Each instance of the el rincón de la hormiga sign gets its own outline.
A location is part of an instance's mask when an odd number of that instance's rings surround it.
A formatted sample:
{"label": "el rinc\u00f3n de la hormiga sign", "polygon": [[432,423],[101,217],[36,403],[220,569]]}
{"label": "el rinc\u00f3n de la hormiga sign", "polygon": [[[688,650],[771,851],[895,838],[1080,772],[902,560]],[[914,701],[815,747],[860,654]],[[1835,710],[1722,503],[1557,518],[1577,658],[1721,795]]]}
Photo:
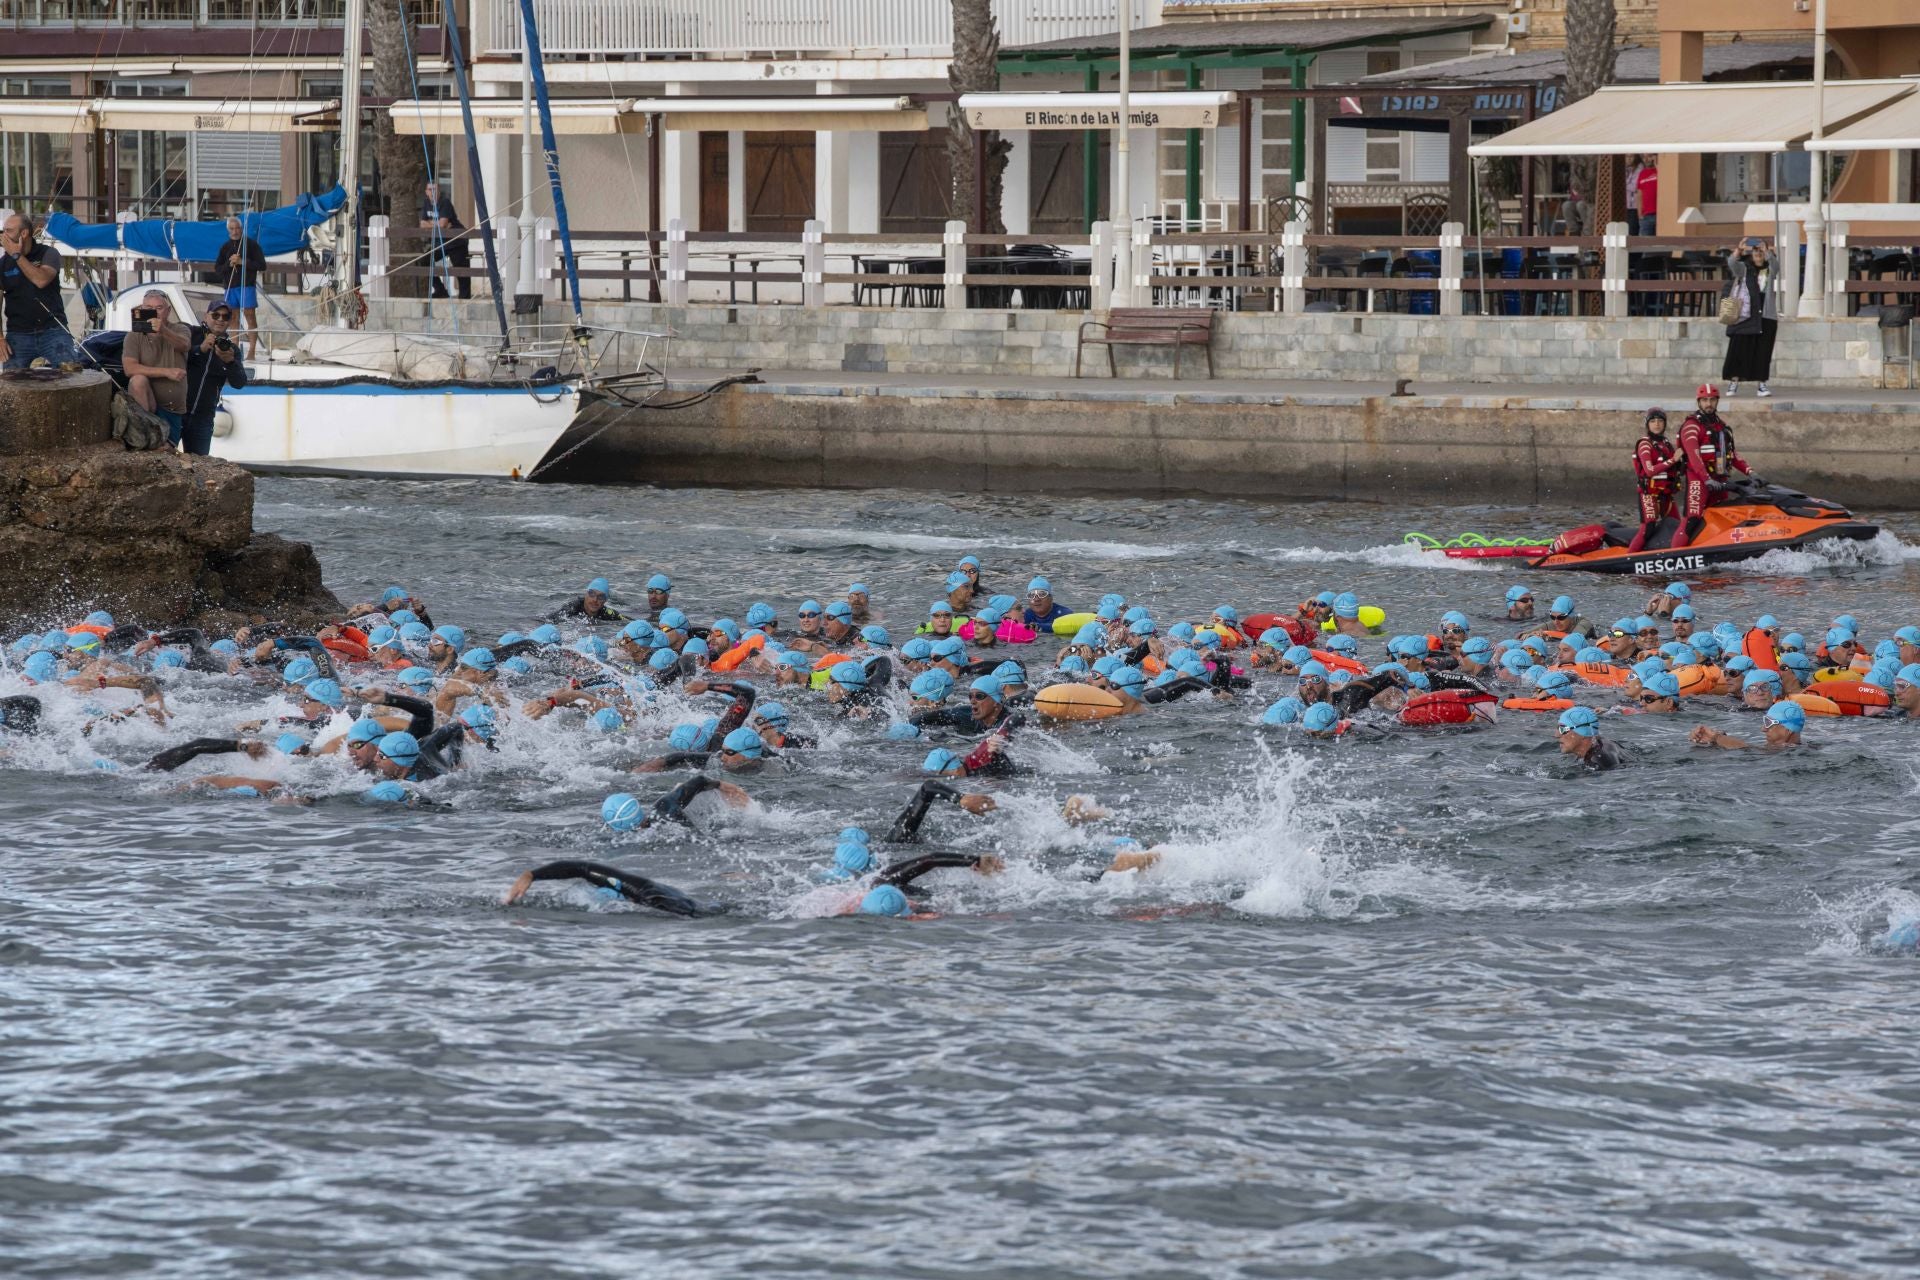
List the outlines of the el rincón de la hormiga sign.
{"label": "el rinc\u00f3n de la hormiga sign", "polygon": [[[1009,130],[1075,130],[1108,129],[1118,127],[1122,115],[1117,108],[1093,107],[1060,108],[995,106],[991,107],[970,107],[966,110],[967,124],[976,129]],[[1216,128],[1222,123],[1222,109],[1215,105],[1154,105],[1131,107],[1129,114],[1132,128]]]}

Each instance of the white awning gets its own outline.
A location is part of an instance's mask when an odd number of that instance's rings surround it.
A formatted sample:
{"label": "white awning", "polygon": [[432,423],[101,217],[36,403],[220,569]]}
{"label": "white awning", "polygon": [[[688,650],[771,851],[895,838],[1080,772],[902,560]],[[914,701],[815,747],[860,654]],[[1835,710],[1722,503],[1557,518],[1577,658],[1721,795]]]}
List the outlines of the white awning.
{"label": "white awning", "polygon": [[[561,99],[550,102],[556,134],[628,134],[644,132],[648,115],[662,115],[664,128],[673,130],[818,131],[926,131],[928,109],[907,97],[711,98],[687,97],[640,99]],[[455,135],[465,132],[459,102],[444,100],[418,101],[396,101],[389,109],[397,133]],[[520,134],[523,126],[520,105],[511,99],[478,99],[473,108],[475,131],[480,134]]]}
{"label": "white awning", "polygon": [[[1650,153],[1770,153],[1798,149],[1814,133],[1815,91],[1810,82],[1787,83],[1673,84],[1606,88],[1580,102],[1469,148],[1472,156],[1603,155]],[[1829,81],[1825,90],[1825,128],[1830,134],[1915,91],[1916,81],[1874,80],[1870,81]]]}
{"label": "white awning", "polygon": [[98,99],[92,105],[102,128],[121,130],[248,133],[280,133],[338,128],[339,100],[305,101],[149,97]]}
{"label": "white awning", "polygon": [[[1118,92],[1068,93],[998,92],[961,94],[957,102],[971,127],[1002,130],[1070,130],[1113,129],[1120,124]],[[1130,93],[1128,109],[1132,128],[1213,128],[1232,121],[1235,98],[1231,92],[1207,91],[1168,91]]]}
{"label": "white awning", "polygon": [[1872,151],[1920,149],[1920,92],[1897,100],[1864,118],[1805,144],[1808,151]]}
{"label": "white awning", "polygon": [[89,99],[30,99],[0,96],[0,132],[41,133],[61,135],[91,132],[94,126],[92,113],[93,101]]}

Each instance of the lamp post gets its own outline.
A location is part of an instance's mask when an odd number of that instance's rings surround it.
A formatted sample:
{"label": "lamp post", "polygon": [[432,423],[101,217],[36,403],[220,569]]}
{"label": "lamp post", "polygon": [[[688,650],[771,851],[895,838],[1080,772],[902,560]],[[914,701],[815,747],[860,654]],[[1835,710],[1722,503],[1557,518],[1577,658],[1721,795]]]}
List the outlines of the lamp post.
{"label": "lamp post", "polygon": [[1111,201],[1114,233],[1114,305],[1125,306],[1133,303],[1132,232],[1130,206],[1130,157],[1129,142],[1130,120],[1130,44],[1131,0],[1117,0],[1119,31],[1118,103],[1119,109],[1118,131],[1114,151]]}
{"label": "lamp post", "polygon": [[[1826,154],[1814,150],[1811,154],[1809,204],[1805,226],[1807,238],[1806,279],[1801,295],[1798,313],[1800,318],[1823,318],[1827,312],[1827,227],[1824,215]],[[1814,91],[1815,116],[1811,140],[1818,141],[1824,136],[1824,98],[1827,52],[1827,0],[1815,0]]]}

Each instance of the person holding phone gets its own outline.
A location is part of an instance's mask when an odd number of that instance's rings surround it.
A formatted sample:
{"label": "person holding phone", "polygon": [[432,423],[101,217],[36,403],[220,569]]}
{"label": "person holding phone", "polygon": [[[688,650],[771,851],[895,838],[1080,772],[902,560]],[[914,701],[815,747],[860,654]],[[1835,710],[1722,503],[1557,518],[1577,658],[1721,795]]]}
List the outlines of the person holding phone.
{"label": "person holding phone", "polygon": [[1748,238],[1727,253],[1731,282],[1727,296],[1735,301],[1734,319],[1726,328],[1728,343],[1722,375],[1726,383],[1725,397],[1734,398],[1743,379],[1758,383],[1755,394],[1763,399],[1772,395],[1768,385],[1772,354],[1778,330],[1776,279],[1766,248],[1759,240]]}
{"label": "person holding phone", "polygon": [[132,309],[132,328],[122,347],[122,367],[128,379],[128,392],[139,405],[170,423],[169,442],[177,446],[181,440],[187,403],[187,356],[192,343],[189,327],[174,321],[170,299],[165,292],[155,289],[144,294],[141,305]]}
{"label": "person holding phone", "polygon": [[34,221],[17,211],[0,211],[0,294],[5,298],[0,313],[4,318],[4,329],[0,331],[0,367],[23,370],[40,357],[54,365],[81,362],[81,356],[68,330],[59,279],[61,256],[54,247],[36,242]]}

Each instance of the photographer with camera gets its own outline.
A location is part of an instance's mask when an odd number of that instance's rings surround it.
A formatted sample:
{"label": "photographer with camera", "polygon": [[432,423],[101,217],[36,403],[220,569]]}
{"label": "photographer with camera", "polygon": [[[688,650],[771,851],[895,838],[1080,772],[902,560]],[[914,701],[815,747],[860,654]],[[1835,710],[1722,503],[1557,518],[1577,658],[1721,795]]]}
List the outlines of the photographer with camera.
{"label": "photographer with camera", "polygon": [[205,456],[210,452],[215,417],[223,388],[244,388],[248,384],[245,366],[229,333],[234,316],[234,308],[223,302],[210,306],[205,313],[206,327],[194,331],[195,340],[188,355],[186,368],[187,404],[181,442],[185,453]]}
{"label": "photographer with camera", "polygon": [[132,328],[122,347],[122,367],[128,382],[128,392],[138,404],[169,422],[169,442],[178,445],[182,435],[184,414],[187,408],[187,356],[193,340],[188,326],[174,321],[169,296],[161,290],[149,290],[132,313]]}
{"label": "photographer with camera", "polygon": [[80,362],[81,356],[68,330],[59,280],[61,256],[53,247],[36,242],[33,220],[15,211],[0,211],[0,295],[4,295],[4,332],[0,334],[0,368],[26,369],[34,359],[43,357],[52,365]]}

